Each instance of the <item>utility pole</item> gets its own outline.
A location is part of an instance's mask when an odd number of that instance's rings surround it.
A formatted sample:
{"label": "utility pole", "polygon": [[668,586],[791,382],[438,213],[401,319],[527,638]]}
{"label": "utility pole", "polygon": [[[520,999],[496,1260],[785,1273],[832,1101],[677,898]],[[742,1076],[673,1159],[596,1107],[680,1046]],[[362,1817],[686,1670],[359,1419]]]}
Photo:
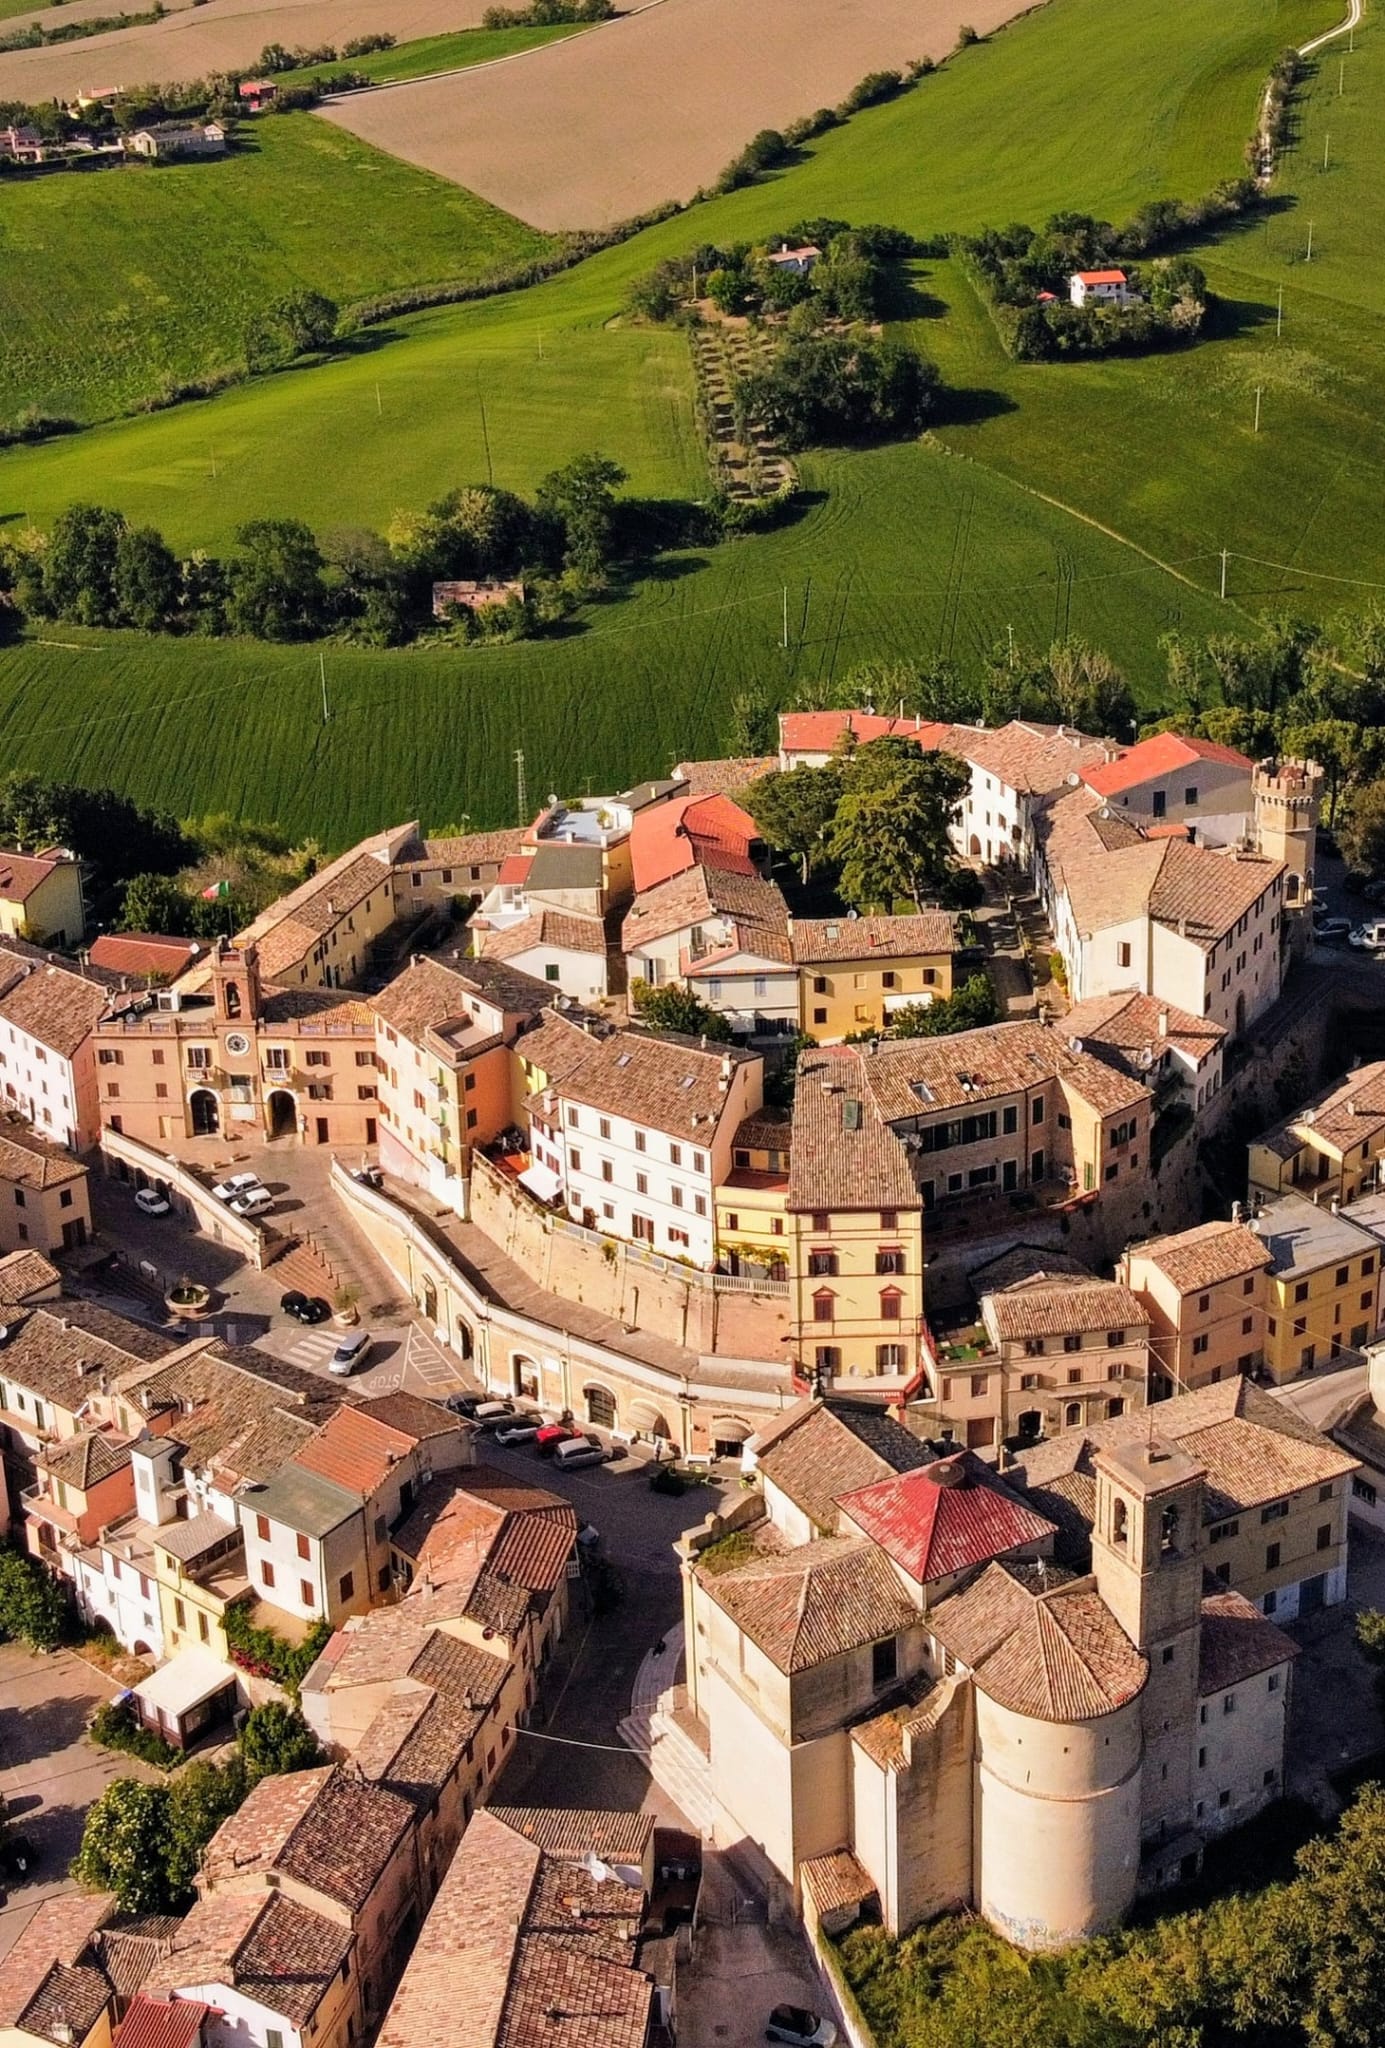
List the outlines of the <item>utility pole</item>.
{"label": "utility pole", "polygon": [[1311,262],[1312,257],[1314,223],[1310,221],[1307,227],[1307,245],[1305,261]]}
{"label": "utility pole", "polygon": [[1278,292],[1278,303],[1276,333],[1276,339],[1282,337],[1284,294],[1284,288],[1281,283]]}
{"label": "utility pole", "polygon": [[380,388],[378,380],[377,380],[374,387],[377,407],[377,417],[382,417],[382,406]]}
{"label": "utility pole", "polygon": [[522,748],[515,751],[518,822],[521,826],[528,822],[525,770],[525,756]]}
{"label": "utility pole", "polygon": [[1255,395],[1255,411],[1254,432],[1258,435],[1260,427],[1262,388],[1257,385]]}
{"label": "utility pole", "polygon": [[783,591],[782,647],[785,651],[789,648],[788,596],[788,588],[785,584]]}
{"label": "utility pole", "polygon": [[1339,97],[1344,96],[1345,61],[1341,60],[1339,67]]}
{"label": "utility pole", "polygon": [[1324,146],[1323,163],[1322,168],[1325,173],[1329,166],[1330,144],[1330,131],[1325,134]]}
{"label": "utility pole", "polygon": [[324,726],[328,721],[330,717],[325,669],[325,653],[320,649],[319,654],[320,680],[322,701],[322,714]]}
{"label": "utility pole", "polygon": [[1222,601],[1226,601],[1227,593],[1227,574],[1229,551],[1224,548],[1221,552],[1220,596]]}
{"label": "utility pole", "polygon": [[493,485],[493,468],[486,413],[481,390],[478,370],[477,384],[478,402],[486,463],[488,484]]}
{"label": "utility pole", "polygon": [[1012,671],[1014,667],[1014,633],[1012,624],[1007,622],[1007,667]]}

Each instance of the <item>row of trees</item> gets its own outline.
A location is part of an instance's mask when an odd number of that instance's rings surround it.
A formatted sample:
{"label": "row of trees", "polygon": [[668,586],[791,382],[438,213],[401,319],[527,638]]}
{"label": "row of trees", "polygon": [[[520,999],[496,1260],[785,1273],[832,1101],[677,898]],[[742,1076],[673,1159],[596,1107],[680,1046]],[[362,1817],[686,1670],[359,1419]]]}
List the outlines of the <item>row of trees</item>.
{"label": "row of trees", "polygon": [[842,1944],[847,1971],[882,2048],[1178,2048],[1376,2048],[1385,2037],[1385,1789],[1375,1783],[1362,1791],[1334,1831],[1302,1846],[1289,1880],[1074,1948],[1057,1956],[1025,1957],[979,1921],[944,1920],[895,1944],[877,1930],[855,1930]]}
{"label": "row of trees", "polygon": [[752,784],[740,799],[770,846],[797,861],[804,882],[815,869],[830,868],[842,899],[861,910],[956,897],[958,878],[947,830],[970,781],[964,765],[942,753],[925,754],[908,739],[887,737],[842,752],[821,768],[801,767],[771,774]]}
{"label": "row of trees", "polygon": [[250,1712],[239,1739],[238,1753],[222,1765],[197,1760],[185,1765],[169,1781],[148,1783],[132,1778],[114,1779],[89,1810],[72,1874],[91,1890],[112,1892],[122,1912],[184,1912],[193,1901],[195,1880],[205,1848],[221,1823],[237,1811],[262,1776],[313,1767],[326,1760],[298,1710],[272,1700]]}
{"label": "row of trees", "polygon": [[485,483],[455,490],[420,514],[397,514],[384,536],[356,530],[319,538],[305,524],[291,519],[257,518],[236,529],[234,552],[219,558],[200,551],[180,559],[153,526],[131,526],[121,511],[92,504],[74,504],[57,516],[48,535],[32,529],[0,543],[0,588],[29,617],[161,633],[241,634],[272,641],[305,640],[340,630],[375,644],[400,645],[432,625],[431,586],[438,579],[522,578],[531,596],[520,620],[508,620],[512,633],[548,622],[603,585],[627,536],[620,529],[616,492],[626,473],[600,454],[581,455],[543,479],[532,503]]}
{"label": "row of trees", "polygon": [[15,770],[0,778],[0,841],[24,851],[54,844],[66,846],[95,871],[98,886],[110,885],[142,872],[170,873],[188,863],[195,849],[185,830],[170,815],[144,808],[109,789],[91,789]]}

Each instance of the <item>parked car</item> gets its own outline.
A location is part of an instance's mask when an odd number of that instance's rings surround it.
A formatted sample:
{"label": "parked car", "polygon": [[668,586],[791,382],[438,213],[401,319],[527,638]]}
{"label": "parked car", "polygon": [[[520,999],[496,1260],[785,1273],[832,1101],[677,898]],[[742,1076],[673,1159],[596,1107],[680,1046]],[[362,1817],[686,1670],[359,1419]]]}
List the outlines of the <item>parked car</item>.
{"label": "parked car", "polygon": [[567,1470],[607,1462],[610,1453],[594,1436],[582,1435],[556,1445],[554,1456],[555,1467]]}
{"label": "parked car", "polygon": [[1380,903],[1385,902],[1385,878],[1378,878],[1367,883],[1361,893],[1369,902]]}
{"label": "parked car", "polygon": [[493,1433],[517,1412],[513,1403],[506,1400],[491,1400],[481,1402],[473,1412],[472,1419],[478,1433]]}
{"label": "parked car", "polygon": [[310,1297],[297,1290],[292,1290],[281,1296],[280,1309],[293,1319],[305,1325],[317,1325],[329,1319],[332,1312],[329,1302],[320,1297]]}
{"label": "parked car", "polygon": [[378,1167],[366,1165],[353,1170],[350,1177],[359,1183],[377,1190],[384,1188],[383,1174]]}
{"label": "parked car", "polygon": [[553,1455],[560,1444],[576,1439],[580,1433],[570,1425],[560,1422],[544,1425],[537,1430],[534,1440],[534,1447],[540,1456],[548,1457]]}
{"label": "parked car", "polygon": [[491,1405],[484,1393],[456,1392],[446,1396],[443,1406],[452,1414],[467,1419],[474,1419],[481,1406]]}
{"label": "parked car", "polygon": [[527,1415],[522,1413],[502,1421],[494,1430],[495,1443],[505,1446],[513,1446],[534,1442],[544,1424],[540,1415]]}
{"label": "parked car", "polygon": [[138,1190],[135,1195],[135,1205],[142,1213],[152,1216],[163,1216],[171,1213],[171,1204],[167,1197],[154,1187],[146,1187]]}
{"label": "parked car", "polygon": [[232,1199],[227,1206],[237,1215],[251,1217],[258,1215],[272,1207],[274,1198],[268,1189],[261,1185],[250,1189]]}
{"label": "parked car", "polygon": [[225,1180],[213,1186],[212,1193],[215,1198],[223,1203],[230,1204],[262,1185],[257,1173],[247,1172],[231,1176]]}
{"label": "parked car", "polygon": [[838,2030],[834,2022],[809,2010],[785,2004],[774,2008],[766,2025],[765,2038],[771,2041],[788,2044],[790,2048],[831,2048],[838,2038]]}
{"label": "parked car", "polygon": [[1351,929],[1349,936],[1350,947],[1361,950],[1376,950],[1385,949],[1385,920],[1374,920]]}
{"label": "parked car", "polygon": [[1324,917],[1315,921],[1313,927],[1313,936],[1318,943],[1339,943],[1348,938],[1352,928],[1348,919],[1333,917]]}
{"label": "parked car", "polygon": [[374,1341],[370,1333],[358,1330],[345,1337],[338,1345],[329,1363],[329,1373],[338,1376],[348,1376],[363,1366],[370,1353]]}

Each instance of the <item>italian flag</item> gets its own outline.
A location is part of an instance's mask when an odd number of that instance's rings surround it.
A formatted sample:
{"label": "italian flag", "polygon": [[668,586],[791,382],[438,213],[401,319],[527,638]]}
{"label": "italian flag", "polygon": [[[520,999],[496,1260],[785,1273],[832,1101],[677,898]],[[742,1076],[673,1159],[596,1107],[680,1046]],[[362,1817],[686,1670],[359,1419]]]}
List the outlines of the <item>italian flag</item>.
{"label": "italian flag", "polygon": [[200,893],[202,899],[214,902],[224,900],[230,897],[231,887],[229,880],[219,880],[204,888]]}

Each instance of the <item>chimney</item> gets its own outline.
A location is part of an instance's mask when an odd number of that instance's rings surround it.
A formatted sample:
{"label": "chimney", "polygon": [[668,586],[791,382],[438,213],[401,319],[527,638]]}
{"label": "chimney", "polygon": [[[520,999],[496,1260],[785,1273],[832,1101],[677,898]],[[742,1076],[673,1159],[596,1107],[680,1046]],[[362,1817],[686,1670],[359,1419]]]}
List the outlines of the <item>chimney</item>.
{"label": "chimney", "polygon": [[1166,1008],[1160,1010],[1158,1017],[1158,1030],[1160,1038],[1167,1037],[1169,1029],[1169,1013]]}
{"label": "chimney", "polygon": [[1232,1202],[1231,1217],[1231,1221],[1235,1224],[1241,1223],[1243,1219],[1243,1205],[1238,1199]]}

